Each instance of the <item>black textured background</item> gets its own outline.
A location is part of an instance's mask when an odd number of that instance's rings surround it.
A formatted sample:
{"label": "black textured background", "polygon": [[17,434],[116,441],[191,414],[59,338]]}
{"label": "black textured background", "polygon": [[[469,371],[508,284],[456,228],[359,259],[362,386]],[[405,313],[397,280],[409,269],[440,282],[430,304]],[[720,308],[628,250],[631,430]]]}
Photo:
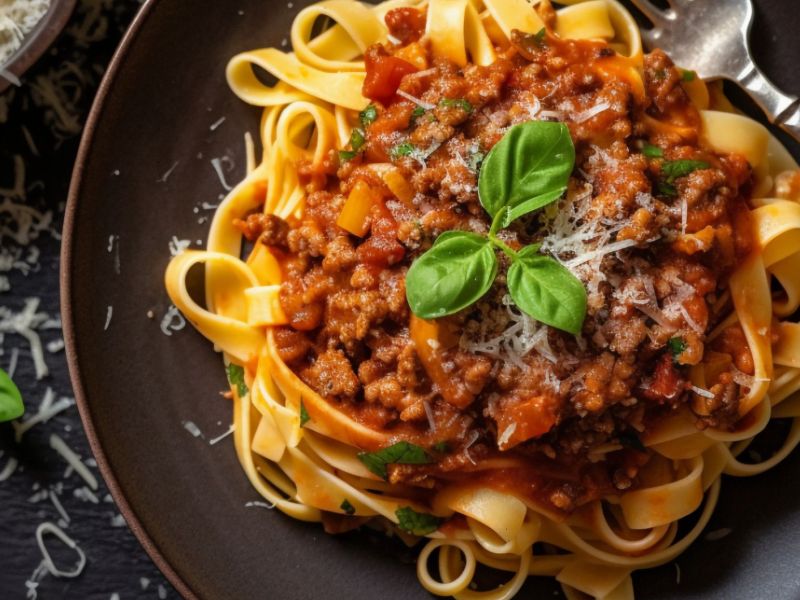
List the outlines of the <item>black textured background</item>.
{"label": "black textured background", "polygon": [[[74,405],[47,422],[32,427],[17,444],[11,424],[0,424],[0,473],[12,457],[20,464],[7,480],[0,482],[0,599],[94,599],[111,600],[177,598],[176,593],[152,563],[121,518],[96,469],[76,409]],[[44,232],[27,247],[19,247],[7,233],[0,235],[0,245],[24,260],[39,251],[38,264],[18,265],[6,273],[12,288],[0,295],[0,309],[19,313],[28,298],[41,298],[37,311],[57,320],[59,313],[59,270],[60,230],[69,181],[83,123],[105,67],[126,28],[141,3],[136,0],[80,0],[72,18],[53,48],[24,76],[22,88],[12,88],[0,96],[0,232],[7,226],[8,215],[1,204],[8,195],[2,189],[14,187],[16,156],[24,160],[26,200],[12,195],[10,200],[53,214],[52,232]],[[40,327],[38,332],[44,345],[54,341],[53,351],[44,350],[50,374],[37,381],[28,343],[22,336],[6,334],[0,346],[0,367],[8,370],[13,347],[20,349],[14,377],[23,393],[29,418],[36,410],[49,387],[58,399],[73,396],[63,350],[57,350],[62,331]],[[32,593],[25,584],[42,560],[34,535],[37,525],[45,520],[57,523],[60,517],[52,501],[41,492],[56,493],[71,521],[63,529],[86,553],[87,563],[80,577],[68,580],[45,575]],[[73,495],[86,484],[75,474],[65,477],[66,463],[48,444],[51,433],[59,435],[83,458],[100,482],[97,504]],[[46,538],[58,568],[72,570],[77,556],[52,538]],[[60,115],[55,109],[48,82],[52,83],[68,112]]]}

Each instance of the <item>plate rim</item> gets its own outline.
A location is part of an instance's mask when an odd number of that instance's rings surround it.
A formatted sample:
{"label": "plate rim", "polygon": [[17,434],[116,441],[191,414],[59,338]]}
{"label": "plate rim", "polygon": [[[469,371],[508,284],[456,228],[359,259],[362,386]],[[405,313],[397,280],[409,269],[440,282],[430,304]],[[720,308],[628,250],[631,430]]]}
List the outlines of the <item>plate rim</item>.
{"label": "plate rim", "polygon": [[159,0],[145,0],[133,19],[111,59],[94,98],[84,128],[72,172],[64,215],[60,260],[62,266],[59,277],[60,299],[60,310],[68,371],[80,417],[91,450],[98,463],[98,468],[117,506],[129,527],[150,558],[182,597],[192,600],[199,598],[187,583],[173,568],[142,524],[123,492],[97,435],[83,382],[76,346],[75,323],[72,302],[73,290],[72,263],[75,225],[77,207],[83,188],[86,163],[92,151],[97,124],[105,111],[107,97],[127,59],[130,49]]}

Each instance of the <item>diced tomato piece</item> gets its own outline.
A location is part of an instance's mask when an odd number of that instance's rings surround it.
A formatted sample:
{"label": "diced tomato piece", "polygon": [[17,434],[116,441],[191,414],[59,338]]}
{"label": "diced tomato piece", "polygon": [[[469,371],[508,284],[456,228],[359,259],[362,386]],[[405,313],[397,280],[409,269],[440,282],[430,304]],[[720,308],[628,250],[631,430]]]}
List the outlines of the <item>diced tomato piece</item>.
{"label": "diced tomato piece", "polygon": [[669,353],[664,353],[656,364],[655,371],[652,383],[643,391],[645,397],[659,403],[663,403],[675,399],[684,388],[684,381],[674,365],[672,357]]}
{"label": "diced tomato piece", "polygon": [[365,55],[366,77],[362,90],[363,95],[369,99],[386,103],[394,96],[403,77],[418,70],[415,66],[404,60],[389,55],[379,46],[370,47]]}
{"label": "diced tomato piece", "polygon": [[498,444],[501,450],[506,450],[528,440],[542,436],[549,431],[557,423],[556,414],[555,399],[547,396],[535,396],[530,398],[509,404],[495,417],[497,423],[498,439]]}

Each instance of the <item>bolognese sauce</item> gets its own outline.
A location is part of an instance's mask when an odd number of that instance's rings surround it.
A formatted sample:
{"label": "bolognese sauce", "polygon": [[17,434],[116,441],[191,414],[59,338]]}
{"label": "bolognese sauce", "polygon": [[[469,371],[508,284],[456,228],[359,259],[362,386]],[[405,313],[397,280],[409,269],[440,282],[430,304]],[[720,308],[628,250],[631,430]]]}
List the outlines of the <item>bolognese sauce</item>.
{"label": "bolognese sauce", "polygon": [[[373,102],[362,116],[363,132],[350,149],[319,164],[300,166],[307,196],[301,220],[255,215],[238,224],[249,241],[266,245],[282,265],[281,306],[290,322],[273,330],[280,356],[304,382],[339,410],[367,426],[437,451],[432,465],[389,465],[389,480],[431,487],[439,479],[466,478],[480,461],[506,460],[520,468],[492,471],[497,484],[523,489],[562,512],[608,493],[638,486],[638,469],[649,459],[637,439],[661,418],[685,404],[695,413],[698,427],[731,427],[738,418],[739,372],[752,376],[753,362],[739,326],[727,328],[709,344],[708,335],[731,309],[726,290],[727,276],[752,249],[747,202],[754,178],[743,156],[714,154],[702,141],[700,114],[691,101],[691,78],[659,50],[645,56],[644,77],[633,76],[630,63],[605,42],[561,40],[546,30],[534,35],[515,32],[493,64],[460,66],[433,56],[424,40],[425,10],[405,7],[389,11],[385,20],[394,41],[367,49],[364,94]],[[413,315],[406,300],[405,275],[410,265],[446,230],[488,232],[491,220],[478,199],[478,176],[483,158],[511,126],[534,119],[566,123],[576,150],[576,164],[564,199],[516,222],[501,233],[504,244],[517,249],[534,242],[568,268],[587,287],[588,307],[581,333],[577,337],[537,322],[514,307],[503,284],[508,264],[502,256],[498,279],[483,299],[454,315],[428,322]],[[369,199],[360,236],[339,226],[353,193]],[[687,373],[705,357],[719,364],[706,390],[692,387]],[[611,448],[598,463],[594,450]]]}

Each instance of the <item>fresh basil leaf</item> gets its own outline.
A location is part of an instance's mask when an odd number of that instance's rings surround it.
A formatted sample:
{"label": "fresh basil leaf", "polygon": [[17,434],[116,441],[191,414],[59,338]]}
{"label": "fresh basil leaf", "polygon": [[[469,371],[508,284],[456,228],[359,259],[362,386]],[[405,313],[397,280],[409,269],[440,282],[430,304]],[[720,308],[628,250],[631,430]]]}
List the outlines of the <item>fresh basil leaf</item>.
{"label": "fresh basil leaf", "polygon": [[354,128],[351,133],[351,136],[349,142],[353,150],[357,151],[361,149],[365,142],[366,141],[365,136],[363,131],[357,128]]}
{"label": "fresh basil leaf", "polygon": [[340,506],[340,507],[347,515],[351,515],[355,514],[356,510],[354,506],[346,499],[344,499]]}
{"label": "fresh basil leaf", "polygon": [[508,270],[507,281],[509,293],[517,306],[532,317],[543,323],[576,335],[580,333],[586,314],[587,296],[583,284],[568,270],[552,258],[538,254],[536,246],[527,246],[520,251]]}
{"label": "fresh basil leaf", "polygon": [[457,108],[469,113],[473,112],[473,107],[471,103],[465,99],[461,98],[457,99],[453,99],[445,98],[440,101],[439,105],[444,108]]}
{"label": "fresh basil leaf", "polygon": [[373,473],[384,479],[387,479],[387,465],[392,464],[426,464],[431,461],[424,449],[420,447],[405,441],[401,441],[379,451],[375,452],[363,452],[356,454],[360,461]]}
{"label": "fresh basil leaf", "polygon": [[521,217],[551,203],[561,197],[566,192],[567,188],[566,186],[544,193],[538,196],[531,198],[512,208],[507,207],[505,216],[503,220],[503,227],[508,227],[512,222]]}
{"label": "fresh basil leaf", "polygon": [[664,154],[663,150],[659,147],[649,143],[645,143],[643,147],[642,152],[646,157],[651,158],[663,158]]}
{"label": "fresh basil leaf", "polygon": [[248,392],[248,388],[245,382],[244,373],[244,369],[240,366],[230,362],[226,369],[229,383],[237,387],[238,394],[240,398],[245,396]]}
{"label": "fresh basil leaf", "polygon": [[697,73],[695,71],[682,69],[681,71],[682,81],[686,82],[690,82],[694,81],[697,77]]}
{"label": "fresh basil leaf", "polygon": [[514,125],[490,151],[483,162],[479,178],[479,199],[485,210],[494,218],[503,207],[514,207],[528,200],[566,186],[573,169],[575,160],[575,150],[567,126],[562,123],[535,121]]}
{"label": "fresh basil leaf", "polygon": [[695,171],[710,168],[710,164],[704,161],[698,160],[675,160],[673,161],[667,161],[662,164],[661,169],[662,176],[666,178],[667,183],[672,183],[677,179],[688,175]]}
{"label": "fresh basil leaf", "polygon": [[623,447],[630,448],[637,450],[641,452],[647,452],[646,448],[643,444],[640,439],[635,433],[629,431],[627,432],[623,432],[618,435],[618,441]]}
{"label": "fresh basil leaf", "polygon": [[342,150],[344,151],[339,151],[339,156],[340,162],[346,162],[353,159],[358,153],[354,151],[346,151]]}
{"label": "fresh basil leaf", "polygon": [[305,408],[303,400],[301,398],[300,404],[300,408],[299,412],[300,418],[300,426],[302,427],[310,420],[310,416]]}
{"label": "fresh basil leaf", "polygon": [[366,127],[377,119],[377,109],[374,104],[370,104],[359,113],[359,119],[362,126]]}
{"label": "fresh basil leaf", "polygon": [[417,512],[409,507],[401,507],[395,511],[398,521],[399,528],[408,533],[419,536],[424,536],[437,530],[441,523],[441,519],[431,514]]}
{"label": "fresh basil leaf", "polygon": [[413,262],[406,276],[406,294],[409,305],[414,314],[425,319],[433,319],[456,313],[481,298],[490,288],[496,276],[498,267],[496,256],[491,243],[487,238],[474,233],[459,231],[449,231],[440,235],[432,247]]}
{"label": "fresh basil leaf", "polygon": [[0,369],[0,422],[9,421],[21,417],[24,413],[24,405],[20,391],[6,372]]}
{"label": "fresh basil leaf", "polygon": [[411,155],[416,149],[414,145],[408,142],[404,142],[397,145],[390,149],[390,157],[394,160],[400,157],[405,156]]}

